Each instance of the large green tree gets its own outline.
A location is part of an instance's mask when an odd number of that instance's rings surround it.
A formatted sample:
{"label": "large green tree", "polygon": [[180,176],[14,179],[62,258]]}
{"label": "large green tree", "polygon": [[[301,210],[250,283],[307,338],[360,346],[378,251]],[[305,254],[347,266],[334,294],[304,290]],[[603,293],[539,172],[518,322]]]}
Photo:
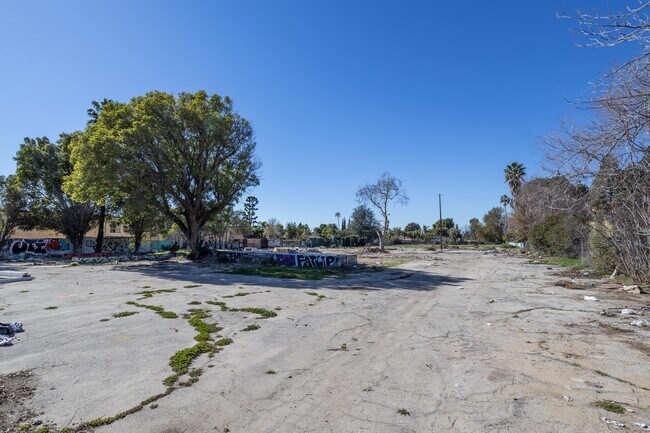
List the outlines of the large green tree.
{"label": "large green tree", "polygon": [[365,240],[367,242],[371,242],[377,238],[381,232],[380,225],[372,210],[367,205],[360,205],[354,209],[348,224],[348,230],[352,235]]}
{"label": "large green tree", "polygon": [[194,258],[198,258],[201,230],[213,217],[235,203],[248,188],[257,185],[259,164],[255,157],[256,144],[253,138],[253,129],[247,120],[234,111],[232,99],[200,91],[194,94],[182,92],[176,96],[161,92],[153,92],[134,98],[127,104],[110,101],[103,105],[93,126],[102,129],[95,140],[80,141],[75,151],[75,168],[73,176],[79,178],[96,177],[99,169],[103,180],[96,188],[95,197],[113,194],[116,187],[125,195],[144,189],[143,199],[175,224],[187,238]]}
{"label": "large green tree", "polygon": [[29,218],[23,224],[28,228],[37,228],[54,230],[64,234],[70,242],[74,253],[80,253],[84,236],[96,221],[98,216],[97,206],[92,203],[84,203],[74,200],[63,188],[64,178],[72,172],[72,165],[70,161],[70,144],[74,139],[74,135],[62,134],[57,142],[53,143],[46,137],[32,139],[26,137],[15,158],[17,166],[16,173],[16,183],[24,191],[27,206],[29,210]]}
{"label": "large green tree", "polygon": [[10,238],[14,230],[24,222],[27,215],[27,204],[25,196],[23,192],[17,183],[15,176],[11,175],[6,177],[0,175],[0,250]]}

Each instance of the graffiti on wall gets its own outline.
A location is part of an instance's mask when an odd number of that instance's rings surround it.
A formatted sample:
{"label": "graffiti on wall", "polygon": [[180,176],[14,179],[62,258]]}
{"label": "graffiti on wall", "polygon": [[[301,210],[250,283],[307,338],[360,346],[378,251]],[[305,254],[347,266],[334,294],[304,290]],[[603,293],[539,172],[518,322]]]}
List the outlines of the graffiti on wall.
{"label": "graffiti on wall", "polygon": [[[128,253],[130,250],[130,238],[104,238],[102,246],[102,253]],[[92,238],[84,238],[83,244],[83,248],[82,252],[85,254],[90,253],[94,253],[96,245],[96,239]]]}
{"label": "graffiti on wall", "polygon": [[282,266],[295,267],[296,265],[296,255],[294,254],[276,254],[275,256],[276,264]]}
{"label": "graffiti on wall", "polygon": [[293,252],[279,253],[267,251],[240,251],[218,250],[214,253],[220,260],[232,263],[236,262],[259,263],[274,263],[279,266],[307,268],[320,268],[353,266],[357,264],[357,258],[353,255],[343,255],[308,253],[297,253]]}
{"label": "graffiti on wall", "polygon": [[71,246],[65,239],[40,239],[36,240],[24,239],[15,239],[10,242],[8,249],[9,256],[19,257],[23,257],[27,255],[64,254],[71,251]]}
{"label": "graffiti on wall", "polygon": [[301,254],[297,254],[296,257],[297,266],[303,268],[311,267],[315,268],[324,267],[335,267],[337,263],[338,259],[336,255],[325,255]]}
{"label": "graffiti on wall", "polygon": [[[11,240],[3,252],[13,258],[21,258],[33,256],[60,256],[69,257],[72,253],[72,245],[65,239],[54,238],[50,239],[15,239]],[[102,252],[95,254],[96,239],[92,238],[84,238],[82,245],[82,253],[85,255],[96,255],[101,256],[125,254],[131,252],[131,238],[105,238],[103,243]],[[162,242],[156,245],[152,242],[146,250],[151,251],[165,244]]]}

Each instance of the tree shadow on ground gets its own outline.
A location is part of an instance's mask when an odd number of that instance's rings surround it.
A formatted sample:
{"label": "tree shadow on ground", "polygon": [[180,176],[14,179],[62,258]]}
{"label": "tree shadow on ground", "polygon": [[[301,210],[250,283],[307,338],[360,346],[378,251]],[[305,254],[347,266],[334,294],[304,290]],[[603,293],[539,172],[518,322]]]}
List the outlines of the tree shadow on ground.
{"label": "tree shadow on ground", "polygon": [[453,277],[439,273],[434,269],[427,271],[402,268],[390,268],[380,271],[355,272],[334,277],[328,277],[318,280],[307,280],[227,273],[227,268],[218,266],[199,263],[188,263],[160,262],[146,265],[117,265],[113,269],[123,272],[131,272],[154,278],[177,281],[182,284],[220,285],[225,286],[236,285],[243,286],[292,289],[321,288],[341,290],[382,290],[391,289],[398,290],[431,291],[438,289],[444,286],[456,287],[472,279]]}

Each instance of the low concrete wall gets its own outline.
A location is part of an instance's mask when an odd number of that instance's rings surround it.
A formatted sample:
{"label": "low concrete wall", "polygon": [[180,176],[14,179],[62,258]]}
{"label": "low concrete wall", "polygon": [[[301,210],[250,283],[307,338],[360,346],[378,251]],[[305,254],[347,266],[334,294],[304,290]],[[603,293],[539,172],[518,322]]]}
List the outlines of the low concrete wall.
{"label": "low concrete wall", "polygon": [[248,263],[273,263],[277,265],[290,267],[311,268],[350,267],[357,265],[357,256],[346,254],[331,254],[300,252],[283,252],[261,251],[244,251],[218,250],[214,254],[222,260],[235,263],[237,262]]}

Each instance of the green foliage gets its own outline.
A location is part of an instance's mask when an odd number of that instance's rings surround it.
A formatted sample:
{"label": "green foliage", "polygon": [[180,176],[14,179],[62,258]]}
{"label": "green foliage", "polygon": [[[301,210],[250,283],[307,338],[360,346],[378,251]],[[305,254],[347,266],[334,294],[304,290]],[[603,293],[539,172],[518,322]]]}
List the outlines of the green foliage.
{"label": "green foliage", "polygon": [[19,186],[15,176],[7,176],[9,177],[0,176],[0,249],[10,239],[11,235],[16,228],[21,225],[28,225],[29,216],[27,213],[27,201],[24,193]]}
{"label": "green foliage", "polygon": [[179,318],[177,314],[173,312],[164,310],[164,308],[159,306],[155,306],[137,303],[133,301],[130,301],[125,304],[135,306],[141,308],[145,308],[153,311],[157,314],[164,318],[168,319],[172,319]]}
{"label": "green foliage", "polygon": [[508,184],[513,194],[515,194],[523,182],[523,178],[526,174],[525,168],[523,164],[517,162],[513,162],[507,166],[504,170],[505,176],[505,180]]}
{"label": "green foliage", "polygon": [[257,224],[257,217],[256,213],[258,209],[257,204],[258,206],[259,200],[254,196],[248,196],[244,203],[244,212],[246,221],[251,229]]}
{"label": "green foliage", "polygon": [[199,333],[193,338],[197,341],[207,341],[211,340],[210,334],[216,333],[222,329],[216,324],[209,324],[201,320],[209,316],[207,314],[199,312],[195,314],[190,318],[188,322]]}
{"label": "green foliage", "polygon": [[626,412],[625,408],[621,405],[618,403],[610,401],[605,400],[601,400],[594,403],[594,406],[599,407],[607,411],[619,414],[622,414]]}
{"label": "green foliage", "polygon": [[98,216],[98,208],[93,204],[83,203],[74,200],[64,189],[64,180],[72,171],[70,156],[71,144],[79,134],[62,134],[57,142],[53,143],[46,137],[32,139],[26,137],[16,156],[16,185],[23,191],[28,211],[28,218],[24,219],[21,225],[25,228],[36,228],[54,230],[65,234],[71,243],[75,253],[80,251],[85,233],[89,231]]}
{"label": "green foliage", "polygon": [[294,222],[288,222],[286,225],[285,236],[290,239],[306,239],[310,234],[310,230],[308,226],[301,224],[303,223],[298,224]]}
{"label": "green foliage", "polygon": [[573,240],[570,234],[570,227],[568,226],[571,222],[565,216],[558,214],[552,214],[533,226],[529,236],[531,247],[547,255],[554,256],[566,256],[570,254]]}
{"label": "green foliage", "polygon": [[210,352],[211,346],[205,342],[201,342],[189,348],[183,349],[175,353],[170,359],[169,365],[175,373],[181,375],[187,373],[192,362],[203,353]]}
{"label": "green foliage", "polygon": [[608,274],[613,272],[616,267],[617,259],[617,254],[616,249],[609,239],[608,239],[600,232],[596,230],[592,230],[589,236],[589,245],[591,253],[591,263],[593,270],[601,274]]}
{"label": "green foliage", "polygon": [[276,317],[277,313],[273,311],[267,310],[263,308],[248,307],[248,308],[231,309],[233,310],[231,311],[249,312],[261,316],[260,318],[269,318]]}
{"label": "green foliage", "polygon": [[[450,230],[456,229],[456,224],[452,218],[446,218],[442,220],[442,235],[446,237],[450,236]],[[440,236],[440,226],[441,228],[440,220],[437,220],[434,224],[431,229],[435,236]]]}
{"label": "green foliage", "polygon": [[352,215],[348,224],[348,233],[365,241],[363,243],[370,243],[376,239],[377,239],[377,233],[379,229],[379,223],[373,211],[367,205],[360,205],[353,210]]}
{"label": "green foliage", "polygon": [[258,325],[259,324],[253,323],[242,329],[241,331],[246,332],[252,331],[260,329],[260,326]]}
{"label": "green foliage", "polygon": [[[176,289],[160,289],[156,290],[147,290],[140,292],[136,292],[136,294],[140,294],[144,297],[149,298],[153,297],[154,294],[168,293],[172,293],[176,291]],[[145,288],[149,288],[149,286],[145,286],[147,287],[142,287]]]}
{"label": "green foliage", "polygon": [[118,318],[127,317],[134,315],[139,313],[138,312],[132,311],[123,311],[125,312],[121,312],[112,314],[113,319],[114,318]]}
{"label": "green foliage", "polygon": [[224,338],[219,340],[214,344],[217,346],[225,346],[229,345],[233,343],[233,340],[230,338]]}
{"label": "green foliage", "polygon": [[[127,104],[108,101],[103,105],[85,132],[76,143],[73,157],[75,170],[69,184],[86,184],[82,189],[84,198],[96,199],[108,196],[124,197],[135,196],[134,203],[155,209],[178,227],[189,241],[193,257],[197,258],[201,230],[212,217],[235,203],[246,189],[259,183],[257,173],[259,165],[255,158],[255,146],[252,129],[248,121],[234,111],[231,99],[200,91],[194,94],[181,93],[176,96],[161,92],[153,92],[134,98]],[[88,185],[88,180],[100,175],[103,180],[95,185]]]}
{"label": "green foliage", "polygon": [[503,209],[499,207],[495,207],[491,209],[484,215],[482,224],[478,224],[478,221],[472,220],[470,223],[472,230],[477,230],[477,238],[478,242],[499,244],[503,242],[503,238],[505,233],[504,218]]}

